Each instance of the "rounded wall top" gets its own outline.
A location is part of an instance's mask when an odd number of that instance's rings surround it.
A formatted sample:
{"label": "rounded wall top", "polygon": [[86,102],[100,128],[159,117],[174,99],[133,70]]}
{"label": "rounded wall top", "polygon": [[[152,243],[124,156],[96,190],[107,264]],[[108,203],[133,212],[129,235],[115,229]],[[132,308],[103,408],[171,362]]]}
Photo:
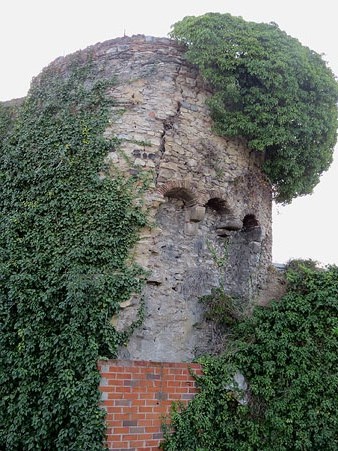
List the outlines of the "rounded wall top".
{"label": "rounded wall top", "polygon": [[51,68],[57,68],[59,73],[67,69],[68,64],[75,55],[84,62],[91,58],[95,60],[106,59],[113,59],[117,58],[126,59],[130,58],[130,55],[136,53],[156,53],[159,59],[165,59],[169,57],[171,62],[175,57],[177,62],[182,64],[184,50],[184,46],[176,41],[165,37],[157,37],[142,35],[134,35],[120,37],[97,43],[65,56],[61,56],[57,58],[46,67]]}

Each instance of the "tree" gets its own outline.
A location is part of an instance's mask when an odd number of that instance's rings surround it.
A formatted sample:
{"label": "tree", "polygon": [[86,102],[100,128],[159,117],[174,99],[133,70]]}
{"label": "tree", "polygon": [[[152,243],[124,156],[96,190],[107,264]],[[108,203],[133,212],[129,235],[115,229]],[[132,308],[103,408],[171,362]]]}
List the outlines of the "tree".
{"label": "tree", "polygon": [[274,23],[268,24],[248,22],[239,17],[234,17],[229,14],[209,13],[199,17],[187,17],[173,26],[171,36],[186,46],[186,59],[198,67],[202,76],[212,89],[213,93],[208,102],[214,122],[215,132],[223,136],[241,136],[247,139],[248,145],[251,149],[264,152],[264,170],[274,187],[276,200],[285,203],[300,195],[309,194],[319,181],[319,176],[330,166],[334,146],[336,141],[338,86],[334,76],[320,55],[304,46],[297,40],[289,36]]}

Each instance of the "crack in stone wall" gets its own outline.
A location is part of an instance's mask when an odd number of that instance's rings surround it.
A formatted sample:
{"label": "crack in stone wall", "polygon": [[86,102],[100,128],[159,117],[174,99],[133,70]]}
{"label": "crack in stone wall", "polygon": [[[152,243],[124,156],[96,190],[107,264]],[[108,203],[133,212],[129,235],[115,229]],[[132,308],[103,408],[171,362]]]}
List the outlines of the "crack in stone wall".
{"label": "crack in stone wall", "polygon": [[[172,130],[180,114],[181,107],[181,103],[179,100],[177,103],[176,113],[163,120],[163,130],[160,136],[160,143],[159,147],[160,155],[161,155],[156,166],[156,171],[155,186],[158,186],[159,169],[161,165],[161,161],[163,160],[166,149],[165,147],[166,139],[166,134],[168,130]],[[177,75],[180,74],[178,70]]]}

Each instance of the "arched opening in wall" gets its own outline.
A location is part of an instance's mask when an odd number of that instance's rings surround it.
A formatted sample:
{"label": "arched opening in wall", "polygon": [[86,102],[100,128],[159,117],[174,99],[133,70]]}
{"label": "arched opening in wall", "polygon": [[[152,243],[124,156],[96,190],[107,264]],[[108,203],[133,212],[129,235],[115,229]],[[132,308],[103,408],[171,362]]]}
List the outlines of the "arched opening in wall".
{"label": "arched opening in wall", "polygon": [[183,201],[184,205],[188,206],[189,207],[196,205],[196,198],[194,194],[192,192],[185,188],[181,187],[175,187],[164,193],[164,196],[173,199],[177,199]]}
{"label": "arched opening in wall", "polygon": [[225,200],[217,197],[216,197],[208,200],[208,201],[204,206],[213,210],[218,213],[222,215],[229,214],[230,212],[230,210]]}
{"label": "arched opening in wall", "polygon": [[249,214],[245,216],[243,220],[243,230],[246,231],[247,231],[254,228],[259,226],[259,223],[254,214]]}

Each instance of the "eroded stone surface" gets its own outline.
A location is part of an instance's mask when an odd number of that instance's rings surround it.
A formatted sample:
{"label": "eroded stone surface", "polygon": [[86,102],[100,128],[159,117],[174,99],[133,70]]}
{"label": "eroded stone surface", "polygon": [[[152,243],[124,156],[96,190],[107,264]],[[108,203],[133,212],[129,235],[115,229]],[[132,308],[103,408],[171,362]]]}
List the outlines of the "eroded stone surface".
{"label": "eroded stone surface", "polygon": [[[148,281],[143,294],[146,311],[145,323],[136,331],[126,348],[120,350],[120,357],[160,361],[190,361],[197,355],[213,349],[213,337],[212,326],[204,321],[203,307],[198,298],[210,293],[212,288],[222,286],[229,294],[253,299],[264,285],[271,260],[271,188],[260,169],[262,155],[249,150],[243,140],[219,138],[212,131],[212,122],[205,102],[210,94],[195,69],[184,61],[183,48],[168,39],[136,36],[104,42],[80,52],[84,62],[89,54],[95,63],[98,78],[116,77],[117,82],[108,94],[118,101],[111,113],[111,124],[104,133],[108,137],[118,137],[122,142],[120,151],[112,150],[106,157],[112,166],[130,175],[143,171],[150,175],[150,188],[145,197],[154,226],[144,231],[134,253],[136,260],[150,271]],[[118,329],[124,329],[136,316],[140,300],[134,299],[129,304],[124,305],[120,316],[113,321]],[[67,71],[68,57],[57,60],[53,63],[57,69]]]}

